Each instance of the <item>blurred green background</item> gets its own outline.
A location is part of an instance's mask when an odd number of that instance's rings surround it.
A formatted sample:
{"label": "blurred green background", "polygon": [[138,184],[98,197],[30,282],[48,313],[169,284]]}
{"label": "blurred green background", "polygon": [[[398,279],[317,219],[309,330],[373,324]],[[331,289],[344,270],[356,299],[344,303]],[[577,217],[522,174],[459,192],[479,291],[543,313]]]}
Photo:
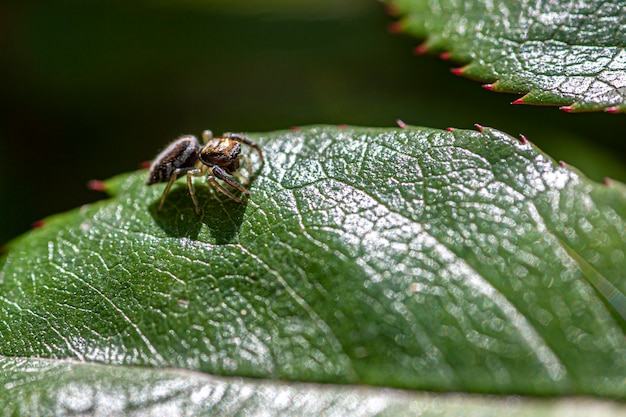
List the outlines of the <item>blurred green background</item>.
{"label": "blurred green background", "polygon": [[598,181],[606,176],[626,180],[623,115],[595,114],[567,114],[556,109],[509,105],[518,96],[488,92],[475,82],[454,76],[448,70],[455,65],[433,56],[414,56],[411,49],[420,42],[405,35],[391,35],[386,28],[393,20],[375,0],[325,0],[101,1],[1,2],[0,13],[0,245],[28,229],[35,220],[105,197],[85,186],[90,179],[105,179],[116,174],[137,169],[140,163],[153,157],[168,142],[183,133],[198,134],[207,127],[218,133],[225,131],[266,131],[310,124],[348,124],[374,126],[395,126],[395,119],[422,126],[472,128],[475,123],[495,127],[513,135],[522,134],[554,157],[576,166]]}

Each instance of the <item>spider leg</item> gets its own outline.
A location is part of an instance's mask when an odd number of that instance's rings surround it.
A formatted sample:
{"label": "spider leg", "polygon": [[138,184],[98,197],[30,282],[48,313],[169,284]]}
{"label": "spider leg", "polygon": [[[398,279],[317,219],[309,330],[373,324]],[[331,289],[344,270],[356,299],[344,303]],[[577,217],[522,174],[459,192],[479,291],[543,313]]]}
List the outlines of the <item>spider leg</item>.
{"label": "spider leg", "polygon": [[162,209],[167,196],[169,193],[172,186],[180,174],[186,173],[187,177],[187,184],[193,201],[196,208],[196,211],[199,215],[199,210],[197,201],[195,195],[195,188],[191,179],[192,176],[197,176],[202,174],[201,169],[195,168],[185,167],[187,168],[179,168],[173,171],[171,176],[163,192],[157,211],[160,212]]}
{"label": "spider leg", "polygon": [[247,173],[247,177],[242,175],[238,172],[234,173],[240,181],[241,181],[244,186],[248,185],[252,176],[252,166],[248,157],[244,155],[241,155],[240,158],[246,166]]}
{"label": "spider leg", "polygon": [[159,212],[162,210],[165,200],[173,184],[176,180],[177,179],[179,174],[183,173],[189,170],[189,168],[177,168],[179,169],[174,170],[171,175],[169,180],[164,190],[158,207],[157,210]]}
{"label": "spider leg", "polygon": [[[260,147],[257,143],[246,137],[240,134],[233,133],[227,132],[222,135],[222,137],[237,141],[238,142],[243,143],[255,149],[259,155],[261,163],[262,165],[264,162],[264,157]],[[203,136],[204,138],[204,133]]]}
{"label": "spider leg", "polygon": [[242,200],[236,196],[226,189],[216,181],[214,177],[209,177],[208,180],[211,186],[212,186],[232,200],[240,204],[242,203]]}
{"label": "spider leg", "polygon": [[162,210],[166,197],[168,194],[172,185],[177,178],[178,173],[176,172],[179,170],[175,170],[172,174],[164,190],[159,204],[157,210],[159,212]]}
{"label": "spider leg", "polygon": [[205,130],[204,132],[203,130],[202,137],[203,141],[205,144],[209,142],[213,137],[213,134],[211,130]]}
{"label": "spider leg", "polygon": [[199,176],[203,174],[202,169],[196,168],[191,170],[187,171],[187,186],[191,197],[193,202],[196,215],[200,215],[200,210],[198,202],[196,196],[195,187],[193,183],[193,176]]}
{"label": "spider leg", "polygon": [[217,178],[222,180],[234,188],[240,191],[246,195],[249,195],[249,191],[243,186],[237,182],[231,177],[221,168],[218,166],[214,166],[209,169],[211,175],[208,178],[209,183],[219,191],[234,201],[238,203],[242,203],[241,199],[237,197],[221,185],[214,179]]}

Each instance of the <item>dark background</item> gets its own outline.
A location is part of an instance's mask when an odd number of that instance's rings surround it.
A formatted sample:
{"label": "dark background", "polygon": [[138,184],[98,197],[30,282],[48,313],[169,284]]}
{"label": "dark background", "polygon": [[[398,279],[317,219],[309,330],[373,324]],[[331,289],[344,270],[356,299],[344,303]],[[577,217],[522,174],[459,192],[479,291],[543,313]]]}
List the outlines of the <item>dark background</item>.
{"label": "dark background", "polygon": [[455,65],[433,56],[414,56],[411,49],[420,42],[405,35],[391,35],[386,28],[393,19],[385,14],[383,6],[373,0],[263,0],[163,1],[146,2],[99,1],[11,2],[0,4],[0,245],[30,228],[35,220],[105,197],[85,187],[89,179],[102,179],[137,168],[141,162],[150,159],[171,140],[183,133],[198,134],[207,127],[218,133],[225,131],[268,131],[310,124],[348,124],[372,126],[395,126],[395,119],[422,126],[472,128],[474,123],[495,127],[513,135],[522,133],[556,159],[575,165],[592,178],[600,181],[606,176],[626,180],[623,114],[567,114],[554,108],[509,105],[517,96],[485,91],[478,83],[452,75],[449,70]]}

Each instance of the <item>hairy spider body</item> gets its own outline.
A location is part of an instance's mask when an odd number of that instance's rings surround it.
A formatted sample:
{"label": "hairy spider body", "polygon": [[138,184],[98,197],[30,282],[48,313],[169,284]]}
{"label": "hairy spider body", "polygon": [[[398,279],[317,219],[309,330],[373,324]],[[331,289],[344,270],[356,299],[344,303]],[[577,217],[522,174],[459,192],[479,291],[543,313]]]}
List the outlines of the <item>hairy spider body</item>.
{"label": "hairy spider body", "polygon": [[226,172],[233,173],[240,167],[239,158],[241,150],[241,144],[235,140],[226,138],[215,138],[207,142],[200,152],[198,156],[202,163],[208,166],[215,165],[222,167]]}
{"label": "hairy spider body", "polygon": [[198,154],[200,146],[196,137],[189,135],[187,136],[182,136],[170,144],[154,159],[149,170],[149,177],[147,183],[149,185],[161,182],[167,182],[173,177],[175,171],[179,170],[190,169],[194,167],[198,158]]}
{"label": "hairy spider body", "polygon": [[209,184],[234,201],[241,203],[241,199],[233,194],[215,179],[219,179],[247,196],[250,192],[230,175],[234,173],[240,168],[240,159],[245,159],[249,175],[242,181],[246,186],[251,176],[251,167],[247,158],[241,155],[241,143],[245,144],[255,149],[258,153],[262,165],[264,161],[262,150],[256,143],[242,135],[231,133],[225,133],[220,137],[213,137],[211,131],[207,130],[202,133],[204,143],[201,147],[196,137],[191,135],[182,136],[174,141],[157,156],[150,167],[147,185],[163,182],[167,182],[160,201],[157,211],[161,211],[167,196],[173,184],[180,175],[185,174],[190,195],[194,204],[195,211],[199,216],[200,212],[192,177],[206,175],[206,179]]}

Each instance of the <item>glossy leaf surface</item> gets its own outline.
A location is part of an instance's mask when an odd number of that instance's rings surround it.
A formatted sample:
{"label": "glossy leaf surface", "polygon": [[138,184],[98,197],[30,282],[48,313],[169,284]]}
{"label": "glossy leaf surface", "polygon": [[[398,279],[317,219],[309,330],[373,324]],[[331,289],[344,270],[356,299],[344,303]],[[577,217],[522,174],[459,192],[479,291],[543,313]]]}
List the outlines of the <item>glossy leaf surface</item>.
{"label": "glossy leaf surface", "polygon": [[427,40],[422,49],[434,51],[449,51],[453,59],[470,63],[459,72],[466,76],[491,83],[494,90],[527,93],[521,100],[522,103],[565,106],[568,111],[586,111],[595,110],[624,111],[626,107],[626,41],[625,18],[626,2],[619,0],[610,2],[598,0],[575,2],[564,0],[521,1],[503,0],[488,2],[473,0],[454,1],[448,0],[431,1],[421,0],[388,0],[402,17],[401,26],[408,32]]}
{"label": "glossy leaf surface", "polygon": [[23,378],[22,358],[68,359],[111,365],[115,373],[136,372],[136,366],[196,371],[204,374],[340,384],[360,384],[416,390],[538,395],[583,394],[625,398],[625,289],[626,191],[621,183],[594,184],[572,168],[560,166],[532,146],[492,129],[445,131],[421,128],[391,129],[314,127],[300,130],[249,135],[264,148],[266,163],[261,168],[254,152],[249,153],[257,173],[250,186],[251,197],[245,205],[238,204],[196,181],[202,215],[197,218],[183,180],[174,186],[161,213],[156,211],[163,185],[146,186],[146,171],[122,175],[106,182],[111,199],[46,219],[44,226],[13,242],[9,253],[0,263],[0,351],[5,369],[19,369],[1,380],[9,396],[22,391],[10,378]]}
{"label": "glossy leaf surface", "polygon": [[596,399],[525,399],[506,397],[411,392],[384,388],[327,384],[289,383],[273,380],[248,379],[236,377],[218,377],[180,370],[124,367],[58,360],[26,359],[21,360],[1,359],[0,366],[3,370],[2,381],[9,389],[0,391],[3,415],[78,415],[109,416],[115,415],[138,416],[225,416],[256,415],[284,417],[289,416],[338,416],[347,415],[359,417],[446,416],[468,416],[497,417],[503,415],[518,417],[535,416],[558,417],[562,416],[583,417],[600,413],[604,417],[622,416],[626,409],[624,405]]}

